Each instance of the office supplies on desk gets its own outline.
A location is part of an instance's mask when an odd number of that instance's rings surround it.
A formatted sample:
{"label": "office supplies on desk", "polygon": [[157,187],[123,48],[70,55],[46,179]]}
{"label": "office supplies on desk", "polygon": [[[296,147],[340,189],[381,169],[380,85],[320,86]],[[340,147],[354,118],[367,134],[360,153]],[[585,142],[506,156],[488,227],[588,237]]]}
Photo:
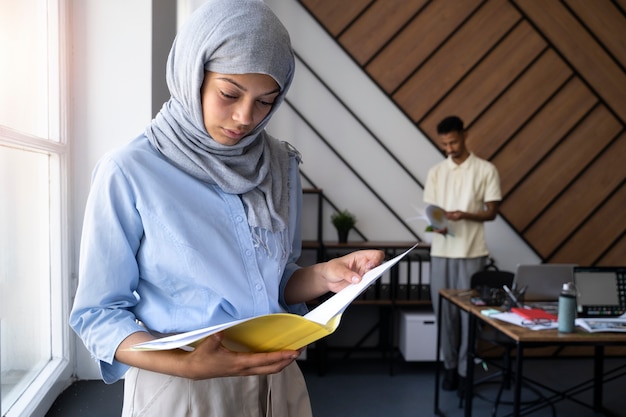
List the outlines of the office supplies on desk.
{"label": "office supplies on desk", "polygon": [[577,312],[579,317],[618,317],[626,312],[626,267],[576,267],[574,270],[573,282],[578,290],[577,301]]}
{"label": "office supplies on desk", "polygon": [[525,319],[530,320],[539,320],[543,319],[546,320],[557,321],[557,316],[547,312],[541,309],[533,308],[519,308],[515,307],[511,309],[511,311]]}
{"label": "office supplies on desk", "polygon": [[558,311],[558,301],[536,301],[534,302],[529,302],[525,304],[528,307],[534,308],[538,308],[556,315]]}
{"label": "office supplies on desk", "polygon": [[556,329],[558,325],[557,321],[553,320],[543,319],[528,319],[517,314],[513,312],[500,312],[502,313],[488,315],[490,316],[487,317],[499,320],[522,327],[526,329],[537,331],[541,330]]}
{"label": "office supplies on desk", "polygon": [[517,288],[527,287],[524,297],[525,302],[534,301],[557,301],[562,287],[562,283],[572,281],[573,271],[575,264],[528,264],[526,265],[518,265],[516,271],[514,282]]}
{"label": "office supplies on desk", "polygon": [[505,302],[504,304],[507,311],[511,310],[512,307],[515,306],[518,308],[523,308],[524,306],[520,298],[524,296],[524,293],[520,291],[515,290],[516,285],[513,282],[513,289],[510,289],[508,285],[503,285],[502,288],[506,294],[509,302]]}
{"label": "office supplies on desk", "polygon": [[481,315],[486,316],[493,316],[493,315],[501,313],[501,311],[496,309],[487,309],[481,311]]}
{"label": "office supplies on desk", "polygon": [[584,329],[588,332],[592,333],[603,332],[611,332],[626,333],[626,316],[621,318],[600,318],[596,319],[580,318],[575,320],[576,324]]}

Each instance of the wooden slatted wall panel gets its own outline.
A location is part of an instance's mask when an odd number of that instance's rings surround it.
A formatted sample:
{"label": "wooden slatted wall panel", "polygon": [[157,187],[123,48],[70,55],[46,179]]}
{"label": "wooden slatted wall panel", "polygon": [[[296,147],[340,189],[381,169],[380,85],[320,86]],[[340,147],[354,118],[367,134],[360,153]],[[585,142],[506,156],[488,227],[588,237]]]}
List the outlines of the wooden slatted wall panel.
{"label": "wooden slatted wall panel", "polygon": [[301,4],[313,15],[408,117],[436,144],[436,123],[445,116],[457,113],[468,125],[468,145],[476,154],[493,162],[499,168],[504,198],[501,214],[546,262],[572,262],[588,265],[626,265],[626,59],[626,0],[463,0],[382,0],[339,2],[332,0],[301,0]]}
{"label": "wooden slatted wall panel", "polygon": [[[341,44],[352,53],[353,57],[363,66],[370,61],[374,55],[402,29],[423,6],[428,0],[413,1],[409,2],[405,0],[389,0],[384,2],[376,2],[370,7],[363,11],[363,15],[343,32],[338,39]],[[373,32],[372,28],[377,28]]]}

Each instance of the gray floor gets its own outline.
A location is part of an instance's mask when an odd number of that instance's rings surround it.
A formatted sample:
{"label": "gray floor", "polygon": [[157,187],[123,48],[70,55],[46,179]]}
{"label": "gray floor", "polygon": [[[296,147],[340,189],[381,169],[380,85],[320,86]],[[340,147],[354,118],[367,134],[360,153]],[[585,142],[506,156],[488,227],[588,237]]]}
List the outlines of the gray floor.
{"label": "gray floor", "polygon": [[[332,360],[325,375],[319,375],[317,365],[312,361],[305,361],[301,363],[309,388],[314,413],[315,417],[403,417],[434,416],[434,365],[430,363],[408,363],[401,360],[393,362],[393,375],[390,375],[390,361],[375,359]],[[122,383],[106,385],[99,381],[78,381],[65,391],[51,408],[46,417],[106,417],[119,416],[122,402]],[[592,373],[592,361],[588,359],[535,359],[527,361],[525,374],[541,380],[544,384],[561,388],[573,386],[590,377]],[[606,415],[626,417],[625,375],[604,384],[604,405],[609,411]],[[582,417],[604,415],[567,400],[555,404],[555,416]],[[440,408],[447,417],[455,417],[464,415],[455,392],[441,392]],[[477,397],[474,401],[474,416],[491,416],[492,404]],[[611,358],[606,361],[605,370],[626,365],[626,358]],[[480,391],[491,399],[496,386],[489,384],[480,387]],[[553,416],[549,407],[531,414],[536,417]],[[581,401],[591,401],[591,394],[587,392],[575,396]],[[511,406],[500,406],[498,416],[505,415],[511,411]],[[478,377],[485,374],[482,368],[477,368]],[[525,397],[534,396],[532,392],[524,390]]]}

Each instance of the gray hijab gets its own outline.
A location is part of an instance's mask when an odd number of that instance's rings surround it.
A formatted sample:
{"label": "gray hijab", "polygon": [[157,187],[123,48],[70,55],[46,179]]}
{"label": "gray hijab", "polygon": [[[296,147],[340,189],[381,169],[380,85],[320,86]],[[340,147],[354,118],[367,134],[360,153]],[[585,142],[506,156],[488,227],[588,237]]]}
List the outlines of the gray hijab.
{"label": "gray hijab", "polygon": [[[287,147],[267,134],[264,128],[283,101],[294,75],[295,64],[288,33],[269,7],[260,0],[209,0],[193,13],[176,37],[167,62],[166,77],[171,96],[147,129],[146,133],[151,143],[174,164],[191,175],[205,182],[218,185],[225,193],[240,194],[247,211],[248,221],[257,245],[266,246],[265,231],[279,233],[281,254],[269,250],[282,259],[286,249],[285,233],[288,216],[288,156]],[[261,73],[271,76],[280,86],[280,94],[268,116],[247,136],[234,146],[220,145],[209,136],[204,126],[201,99],[201,88],[206,71],[228,74]]]}

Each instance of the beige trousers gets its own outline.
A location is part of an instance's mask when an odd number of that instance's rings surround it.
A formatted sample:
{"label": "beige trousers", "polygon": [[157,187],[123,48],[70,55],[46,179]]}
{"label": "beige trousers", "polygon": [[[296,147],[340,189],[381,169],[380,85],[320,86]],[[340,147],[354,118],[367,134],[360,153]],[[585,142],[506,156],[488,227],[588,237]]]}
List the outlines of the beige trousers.
{"label": "beige trousers", "polygon": [[122,417],[312,417],[310,402],[304,378],[295,361],[278,374],[266,376],[235,377],[219,378],[197,381],[152,372],[132,367],[126,375],[124,386],[124,400]]}

